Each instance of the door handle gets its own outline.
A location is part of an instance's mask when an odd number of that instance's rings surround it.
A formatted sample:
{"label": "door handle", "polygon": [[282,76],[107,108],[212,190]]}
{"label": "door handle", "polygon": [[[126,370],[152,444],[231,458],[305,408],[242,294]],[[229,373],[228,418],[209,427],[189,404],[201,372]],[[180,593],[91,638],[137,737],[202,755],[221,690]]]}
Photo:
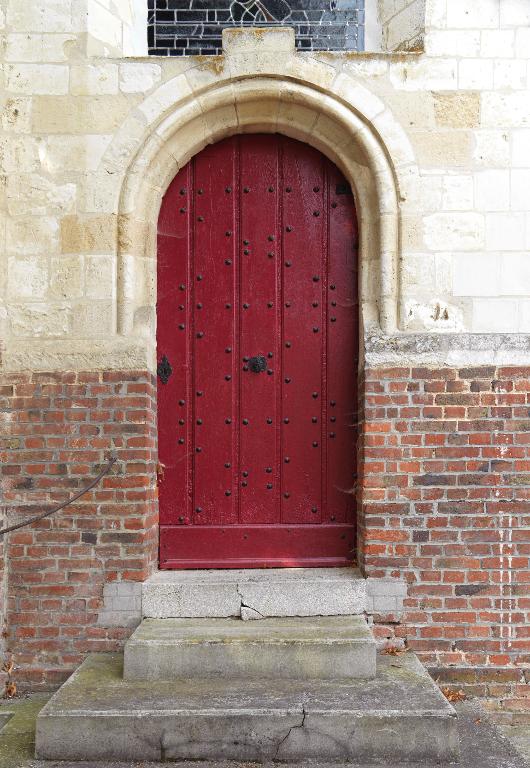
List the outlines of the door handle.
{"label": "door handle", "polygon": [[259,373],[265,371],[267,367],[267,362],[264,356],[255,356],[250,358],[249,362],[249,366],[250,370],[254,373]]}

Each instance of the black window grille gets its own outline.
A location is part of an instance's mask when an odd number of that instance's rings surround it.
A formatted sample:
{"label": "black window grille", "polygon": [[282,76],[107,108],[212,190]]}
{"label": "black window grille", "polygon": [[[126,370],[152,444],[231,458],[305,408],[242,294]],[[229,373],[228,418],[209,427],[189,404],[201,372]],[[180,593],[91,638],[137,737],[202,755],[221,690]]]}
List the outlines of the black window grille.
{"label": "black window grille", "polygon": [[148,54],[162,56],[203,55],[216,55],[222,52],[221,38],[223,29],[231,27],[262,27],[289,26],[294,28],[297,49],[302,51],[321,50],[364,50],[365,0],[260,0],[148,0]]}

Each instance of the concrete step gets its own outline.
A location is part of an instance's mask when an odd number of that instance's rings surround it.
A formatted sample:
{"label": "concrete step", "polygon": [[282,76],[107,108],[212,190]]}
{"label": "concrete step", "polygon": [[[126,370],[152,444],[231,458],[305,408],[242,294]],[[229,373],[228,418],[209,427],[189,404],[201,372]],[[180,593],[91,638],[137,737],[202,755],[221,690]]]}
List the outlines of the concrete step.
{"label": "concrete step", "polygon": [[[363,578],[357,568],[289,568],[282,569],[214,570],[190,571],[159,571],[144,583],[142,589],[142,617],[151,618],[221,617],[240,616],[245,619],[250,618],[302,616],[324,616],[361,614],[370,608],[369,581]],[[401,585],[394,581],[389,583],[389,590],[403,589]]]}
{"label": "concrete step", "polygon": [[226,679],[271,678],[333,679],[370,678],[376,675],[376,645],[366,621],[362,616],[333,617],[287,618],[272,618],[249,622],[238,619],[145,619],[126,643],[124,657],[124,671],[126,679],[168,680],[186,677],[194,678],[221,677]]}
{"label": "concrete step", "polygon": [[53,760],[147,761],[188,760],[293,761],[322,760],[327,763],[336,761],[377,760],[386,765],[415,760],[424,765],[457,758],[458,744],[455,712],[413,655],[379,657],[377,678],[370,680],[339,681],[190,679],[177,681],[130,681],[122,679],[122,656],[115,654],[99,654],[90,656],[43,708],[37,720],[36,752],[37,758]]}

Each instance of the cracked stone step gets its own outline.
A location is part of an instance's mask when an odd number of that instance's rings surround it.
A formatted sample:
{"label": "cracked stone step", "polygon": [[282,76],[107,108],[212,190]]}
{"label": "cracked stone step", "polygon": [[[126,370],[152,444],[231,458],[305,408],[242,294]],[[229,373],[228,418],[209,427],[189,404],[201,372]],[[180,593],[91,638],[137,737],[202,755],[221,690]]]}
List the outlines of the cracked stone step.
{"label": "cracked stone step", "polygon": [[369,600],[367,583],[357,568],[295,568],[289,569],[212,570],[192,571],[159,571],[142,584],[142,614],[144,618],[240,617],[245,618],[307,616],[325,616],[361,614],[366,611]]}
{"label": "cracked stone step", "polygon": [[126,679],[167,680],[186,677],[203,678],[213,677],[238,678],[297,678],[328,679],[371,678],[375,676],[376,662],[376,645],[365,619],[359,616],[336,617],[286,618],[271,618],[253,622],[222,618],[208,619],[145,619],[126,643],[124,657],[124,671]]}
{"label": "cracked stone step", "polygon": [[372,680],[268,680],[190,679],[175,681],[131,681],[122,679],[122,658],[116,654],[98,654],[90,656],[43,708],[37,720],[36,753],[39,759],[101,761],[224,760],[259,761],[277,760],[303,763],[309,760],[336,761],[377,760],[386,765],[416,761],[423,766],[458,759],[458,741],[455,712],[413,655],[379,658],[377,677]]}

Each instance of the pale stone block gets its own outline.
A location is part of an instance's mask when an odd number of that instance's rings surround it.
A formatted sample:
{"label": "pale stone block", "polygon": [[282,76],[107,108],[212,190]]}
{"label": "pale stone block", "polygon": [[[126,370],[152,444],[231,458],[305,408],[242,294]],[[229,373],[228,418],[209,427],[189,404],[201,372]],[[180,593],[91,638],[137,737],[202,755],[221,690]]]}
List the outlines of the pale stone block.
{"label": "pale stone block", "polygon": [[86,264],[85,279],[85,294],[87,298],[100,299],[109,299],[113,297],[115,292],[115,259],[110,256],[87,256],[85,259]]}
{"label": "pale stone block", "polygon": [[507,211],[510,207],[510,174],[509,170],[486,170],[480,172],[475,175],[475,202],[477,209],[485,211]]}
{"label": "pale stone block", "polygon": [[511,173],[511,202],[510,206],[512,210],[519,211],[527,211],[529,207],[530,197],[530,162],[529,169],[514,169]]}
{"label": "pale stone block", "polygon": [[75,48],[77,37],[71,34],[36,34],[26,33],[22,34],[12,33],[6,37],[6,47],[5,60],[9,62],[27,62],[56,63],[66,62]]}
{"label": "pale stone block", "polygon": [[480,56],[490,58],[509,58],[514,56],[515,34],[514,30],[497,29],[499,30],[483,30],[481,34],[481,45]]}
{"label": "pale stone block", "polygon": [[383,26],[383,34],[384,48],[389,51],[402,50],[417,50],[420,46],[422,42],[422,37],[425,30],[425,4],[419,0],[416,0],[404,6],[393,16],[389,23]]}
{"label": "pale stone block", "polygon": [[8,135],[4,137],[0,137],[0,167],[4,173],[21,172],[33,172],[39,168],[39,139],[25,135],[21,136]]}
{"label": "pale stone block", "polygon": [[494,89],[507,89],[514,90],[526,88],[528,83],[528,66],[527,61],[513,60],[494,61]]}
{"label": "pale stone block", "polygon": [[47,178],[37,174],[13,175],[8,176],[6,193],[8,212],[12,215],[26,215],[30,214],[40,216],[50,214],[63,214],[72,213],[75,208],[77,186],[71,183],[63,184],[55,183]]}
{"label": "pale stone block", "polygon": [[460,89],[473,90],[485,90],[492,89],[493,85],[493,62],[489,60],[479,59],[464,59],[459,62],[458,69],[458,86]]}
{"label": "pale stone block", "polygon": [[108,134],[73,136],[48,136],[46,142],[41,148],[41,159],[42,165],[51,175],[67,171],[88,171],[97,169],[106,150],[110,143],[112,136]]}
{"label": "pale stone block", "polygon": [[[384,58],[369,58],[356,57],[343,60],[343,72],[357,79],[359,78],[366,79],[373,82],[373,78],[381,79],[387,75],[389,67],[388,61]],[[320,55],[316,51],[313,56],[320,61]]]}
{"label": "pale stone block", "polygon": [[512,141],[512,163],[515,168],[530,168],[530,129],[523,129],[519,130],[516,130],[511,133]]}
{"label": "pale stone block", "polygon": [[88,130],[92,133],[112,133],[120,126],[133,105],[129,98],[121,94],[113,95],[99,95],[87,97],[81,96],[36,96],[33,101],[33,110],[32,123],[35,133],[64,134],[84,134]]}
{"label": "pale stone block", "polygon": [[530,5],[526,2],[519,0],[503,0],[500,4],[500,21],[501,27],[530,27]]}
{"label": "pale stone block", "polygon": [[530,27],[523,26],[516,29],[515,48],[515,54],[517,58],[526,59],[530,59]]}
{"label": "pale stone block", "polygon": [[71,309],[65,305],[57,305],[49,303],[38,303],[32,302],[25,304],[12,304],[9,309],[12,333],[17,337],[62,337],[69,334],[71,325]]}
{"label": "pale stone block", "polygon": [[18,0],[12,0],[9,4],[7,14],[7,26],[18,32],[46,32],[63,33],[73,31],[70,3],[63,0],[31,0],[31,2],[22,2]]}
{"label": "pale stone block", "polygon": [[5,95],[0,100],[0,125],[2,130],[7,133],[15,133],[19,134],[31,132],[31,97],[18,97]]}
{"label": "pale stone block", "polygon": [[420,212],[439,211],[442,204],[442,177],[434,175],[423,176],[411,175],[410,177],[406,176],[402,179],[400,187],[401,197],[406,208],[412,210]]}
{"label": "pale stone block", "polygon": [[30,255],[44,253],[57,253],[59,245],[59,224],[56,218],[40,216],[21,216],[14,218],[8,218],[6,229],[6,247],[8,253]]}
{"label": "pale stone block", "polygon": [[61,249],[63,253],[106,253],[115,249],[117,242],[116,238],[117,218],[114,214],[106,215],[66,216],[61,219]]}
{"label": "pale stone block", "polygon": [[510,167],[510,149],[509,132],[500,130],[479,130],[474,132],[475,148],[473,154],[473,159],[478,166],[487,168],[496,167]]}
{"label": "pale stone block", "polygon": [[443,179],[443,183],[442,206],[444,210],[461,211],[469,210],[473,208],[473,177],[462,175],[452,176],[446,175]]}
{"label": "pale stone block", "polygon": [[480,94],[477,90],[467,92],[439,92],[433,94],[434,100],[434,107],[436,123],[441,127],[458,128],[475,128],[479,126],[480,120]]}
{"label": "pale stone block", "polygon": [[120,90],[125,93],[146,92],[151,90],[161,79],[161,67],[157,64],[150,64],[133,62],[120,64],[119,77]]}
{"label": "pale stone block", "polygon": [[404,325],[406,330],[413,331],[458,332],[465,330],[466,326],[464,308],[455,303],[451,303],[442,298],[435,298],[429,301],[411,298],[404,301]]}
{"label": "pale stone block", "polygon": [[25,256],[23,257],[10,257],[8,260],[7,292],[9,297],[17,299],[27,298],[36,299],[42,299],[46,294],[48,279],[48,260],[46,256]]}
{"label": "pale stone block", "polygon": [[413,92],[401,91],[397,100],[389,101],[392,113],[397,121],[408,131],[413,130],[433,130],[435,126],[435,111],[433,94],[426,92],[420,96],[417,92]]}
{"label": "pale stone block", "polygon": [[89,56],[106,56],[118,54],[122,52],[122,21],[114,12],[106,8],[97,0],[87,0],[87,52]]}
{"label": "pale stone block", "polygon": [[519,327],[518,329],[520,333],[530,333],[530,300],[519,301]]}
{"label": "pale stone block", "polygon": [[384,139],[386,146],[391,154],[395,165],[403,165],[415,162],[414,150],[407,135],[401,126],[396,120],[391,112],[387,109],[372,120],[373,124],[377,130]]}
{"label": "pale stone block", "polygon": [[433,60],[424,58],[405,62],[399,61],[390,63],[390,83],[398,90],[423,91],[428,90],[439,91],[455,89],[457,81],[457,61],[450,59]]}
{"label": "pale stone block", "polygon": [[59,257],[51,259],[50,270],[50,284],[49,295],[55,299],[68,300],[81,297],[83,293],[83,257]]}
{"label": "pale stone block", "polygon": [[503,295],[512,296],[530,296],[530,254],[526,252],[524,253],[517,253],[503,254],[501,258],[501,279],[499,293]]}
{"label": "pale stone block", "polygon": [[457,168],[470,165],[473,147],[473,135],[471,131],[457,130],[445,130],[438,133],[437,140],[433,141],[433,132],[418,132],[412,135],[417,158],[421,167],[428,168],[444,169],[448,167]]}
{"label": "pale stone block", "polygon": [[68,93],[69,71],[67,65],[53,64],[22,64],[9,64],[5,65],[6,89],[10,92],[30,95],[37,94],[61,95]]}
{"label": "pale stone block", "polygon": [[492,92],[485,92],[482,97],[482,126],[495,128],[499,125],[499,121],[502,117],[502,125],[506,128],[518,128],[530,125],[530,91],[519,91],[514,93]]}
{"label": "pale stone block", "polygon": [[99,213],[111,211],[117,211],[120,194],[120,185],[123,180],[121,176],[117,174],[111,174],[104,172],[86,174],[83,185],[78,192],[78,207],[81,212],[88,213]]}
{"label": "pale stone block", "polygon": [[73,66],[70,71],[70,92],[75,95],[117,94],[118,92],[118,65],[106,62],[96,64]]}
{"label": "pale stone block", "polygon": [[105,337],[114,333],[115,326],[114,309],[114,303],[109,301],[94,301],[88,304],[76,304],[73,313],[73,325],[72,332],[74,336],[87,337]]}
{"label": "pale stone block", "polygon": [[525,215],[522,213],[491,213],[486,216],[486,249],[490,251],[520,251],[525,249]]}
{"label": "pale stone block", "polygon": [[464,57],[468,58],[477,57],[480,52],[480,32],[476,30],[456,31],[458,30],[445,30],[435,31],[431,30],[426,37],[425,45],[427,55],[435,57]]}
{"label": "pale stone block", "polygon": [[277,53],[281,52],[294,53],[295,45],[294,29],[290,28],[253,29],[232,28],[223,30],[222,39],[223,53],[227,56],[244,53],[255,52],[266,52]]}
{"label": "pale stone block", "polygon": [[192,90],[185,75],[179,75],[179,76],[167,82],[160,86],[142,102],[138,106],[138,110],[146,119],[149,124],[158,120],[178,101],[192,95]]}
{"label": "pale stone block", "polygon": [[435,259],[433,254],[402,253],[402,282],[403,290],[407,293],[416,293],[427,290],[431,290],[435,280]]}
{"label": "pale stone block", "polygon": [[429,248],[435,251],[445,251],[449,250],[464,251],[480,250],[484,244],[484,216],[475,212],[461,213],[455,212],[451,213],[441,213],[433,214],[424,218],[424,236],[425,242]]}
{"label": "pale stone block", "polygon": [[497,296],[499,292],[500,272],[500,254],[486,253],[469,254],[457,253],[453,255],[453,296]]}
{"label": "pale stone block", "polygon": [[452,254],[448,253],[435,253],[435,285],[437,293],[441,295],[447,295],[451,293],[453,281],[452,266],[453,263]]}
{"label": "pale stone block", "polygon": [[518,326],[518,304],[516,300],[495,298],[490,298],[486,299],[474,299],[473,304],[472,327],[473,332],[493,332],[502,333],[517,332]]}
{"label": "pale stone block", "polygon": [[499,0],[480,0],[480,9],[477,8],[477,0],[446,0],[447,4],[447,27],[457,29],[475,28],[488,29],[495,29],[499,27],[499,8],[500,4]]}

